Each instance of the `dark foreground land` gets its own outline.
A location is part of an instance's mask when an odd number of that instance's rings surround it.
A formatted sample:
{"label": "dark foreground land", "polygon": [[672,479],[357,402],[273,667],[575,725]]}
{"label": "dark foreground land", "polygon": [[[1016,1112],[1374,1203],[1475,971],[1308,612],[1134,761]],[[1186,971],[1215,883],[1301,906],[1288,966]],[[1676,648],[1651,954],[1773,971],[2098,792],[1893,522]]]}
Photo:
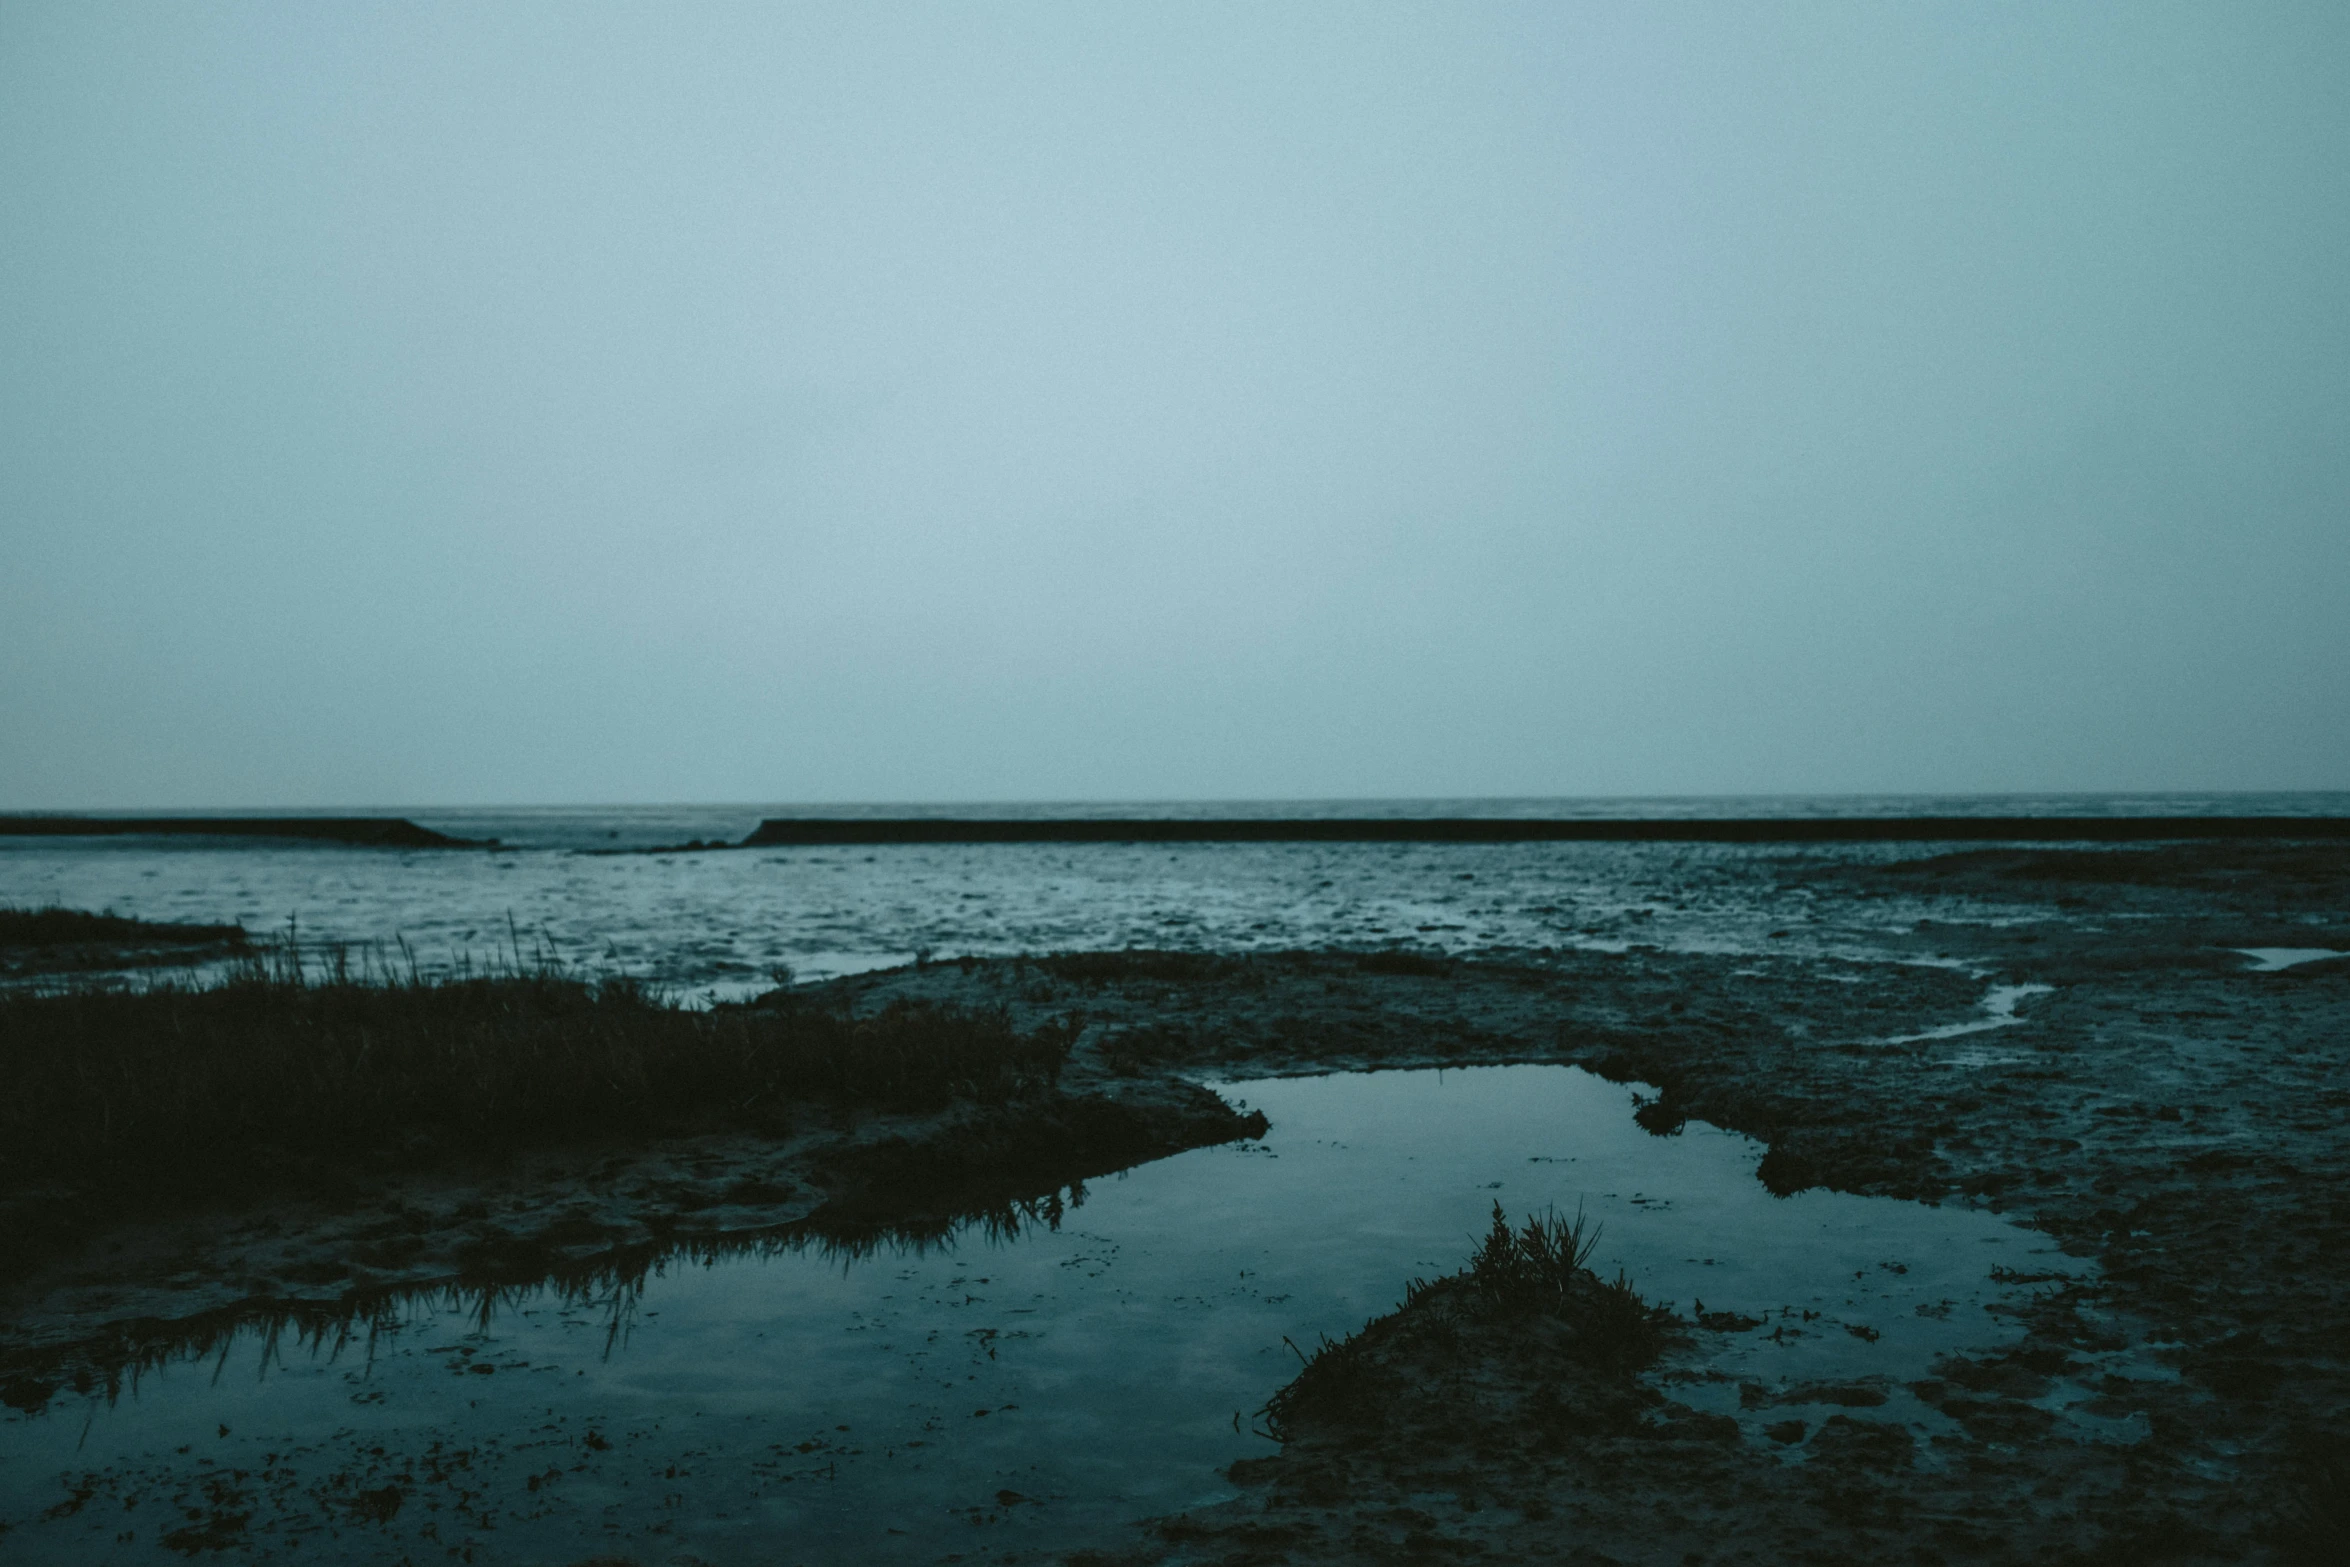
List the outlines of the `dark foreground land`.
{"label": "dark foreground land", "polygon": [[[1766,1446],[1673,1400],[1674,1379],[1704,1375],[1706,1343],[1739,1324],[1656,1320],[1519,1232],[1462,1279],[1439,1281],[1309,1369],[1266,1410],[1282,1448],[1234,1469],[1235,1501],[1139,1529],[1128,1563],[1418,1561],[2127,1563],[2345,1560],[2350,1499],[2350,960],[2261,971],[2235,948],[2350,948],[2350,845],[2216,842],[2100,848],[1978,848],[1889,862],[1810,851],[1707,851],[1659,864],[1659,904],[1716,898],[1785,912],[1760,951],[1520,951],[1459,962],[1421,953],[1100,954],[930,965],[793,990],[717,1014],[677,1014],[630,990],[529,977],[377,991],[257,976],[241,995],[165,997],[177,1036],[207,1038],[204,1007],[245,1008],[217,1037],[326,1041],[330,1074],[230,1140],[214,1135],[247,1083],[232,1049],[172,1134],[195,1152],[153,1166],[217,1172],[158,1211],[153,1180],[76,1151],[120,1113],[55,1061],[133,1061],[138,1031],[94,998],[0,1022],[0,1041],[80,1041],[8,1071],[50,1096],[8,1133],[49,1138],[0,1177],[13,1216],[0,1353],[11,1401],[29,1405],[246,1311],[352,1313],[383,1291],[435,1281],[559,1278],[796,1225],[944,1224],[1116,1166],[1248,1130],[1196,1082],[1226,1075],[1506,1061],[1567,1061],[1657,1090],[1640,1121],[1661,1136],[1697,1118],[1763,1139],[1765,1183],[1997,1206],[2100,1265],[2086,1282],[2048,1281],[2005,1355],[1945,1363],[1913,1390],[1956,1424],[1930,1441],[1874,1416],[1882,1390],[1846,1389],[1831,1419],[1783,1422]],[[702,1064],[670,1098],[529,1096],[591,1055],[625,1075],[681,1051]],[[470,1040],[473,1077],[366,1065],[385,1009],[407,1008],[418,1037]],[[285,1131],[357,1086],[375,1108],[321,1143]],[[959,1067],[855,1079],[878,1038]],[[2014,1026],[1955,1036],[1994,986],[2029,986]],[[2099,1374],[2089,1357],[2128,1345],[2142,1374]],[[529,1132],[485,1149],[481,1128],[520,1124]],[[568,1062],[560,1074],[507,1070],[515,1060]],[[71,1135],[33,1124],[71,1112]]]}
{"label": "dark foreground land", "polygon": [[1128,1082],[1071,1057],[1083,1024],[1064,1017],[1014,1024],[1004,1006],[903,998],[859,1010],[780,992],[762,1006],[691,1010],[633,984],[531,972],[435,980],[314,965],[281,949],[256,952],[225,984],[0,991],[0,1290],[0,1399],[37,1409],[66,1385],[86,1390],[255,1320],[312,1328],[363,1321],[403,1294],[638,1277],[665,1256],[807,1240],[854,1249],[880,1236],[938,1236],[971,1219],[1005,1220],[1070,1185],[1194,1146],[1263,1131],[1207,1090],[1173,1077]]}

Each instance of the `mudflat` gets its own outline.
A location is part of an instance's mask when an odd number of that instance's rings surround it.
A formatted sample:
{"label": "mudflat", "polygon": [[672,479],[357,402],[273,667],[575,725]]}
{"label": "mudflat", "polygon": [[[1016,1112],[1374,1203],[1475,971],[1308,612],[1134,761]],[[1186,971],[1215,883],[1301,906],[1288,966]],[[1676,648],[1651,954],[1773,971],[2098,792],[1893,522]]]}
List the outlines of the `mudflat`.
{"label": "mudflat", "polygon": [[1279,1449],[1232,1468],[1233,1500],[1142,1524],[1125,1546],[1071,1558],[1142,1562],[1403,1560],[2129,1562],[2341,1559],[2350,1426],[2350,959],[2350,848],[2328,843],[2210,842],[2100,847],[1979,847],[1905,858],[1818,850],[1693,852],[1659,859],[1655,899],[1779,910],[1761,950],[1693,951],[1641,945],[1500,952],[1097,953],[931,963],[785,991],[743,1009],[874,1017],[896,1008],[960,1009],[1065,1047],[1053,1091],[910,1110],[840,1106],[785,1124],[638,1129],[469,1160],[445,1151],[386,1168],[363,1189],[254,1191],[189,1212],[113,1220],[11,1277],[0,1349],[14,1401],[30,1404],[258,1311],[357,1315],[383,1292],[450,1281],[552,1278],[773,1235],[780,1224],[930,1222],[1047,1194],[1060,1182],[1248,1130],[1203,1084],[1227,1078],[1482,1063],[1568,1062],[1646,1089],[1639,1124],[1661,1138],[1705,1121],[1764,1141],[1763,1183],[1999,1209],[2096,1267],[2031,1283],[2005,1353],[1945,1361],[1906,1388],[1944,1418],[1930,1435],[1885,1417],[1885,1389],[1738,1386],[1739,1402],[1776,1414],[1763,1441],[1691,1403],[1719,1347],[1764,1325],[1726,1312],[1660,1323],[1654,1358],[1578,1359],[1575,1322],[1500,1321],[1465,1309],[1465,1286],[1439,1280],[1366,1329],[1360,1367],[1376,1398],[1277,1396]]}
{"label": "mudflat", "polygon": [[[1789,910],[1785,957],[1644,950],[1498,954],[1473,962],[1405,954],[1215,957],[1131,955],[898,972],[849,983],[865,996],[999,994],[1016,1007],[1086,1007],[1091,1045],[1117,1071],[1305,1072],[1483,1061],[1564,1060],[1659,1090],[1640,1118],[1660,1136],[1700,1119],[1767,1142],[1760,1178],[1780,1193],[1812,1186],[2003,1210],[2100,1266],[2089,1283],[2049,1280],[2022,1318],[2023,1340],[1996,1360],[1948,1362],[1912,1389],[1957,1423],[1930,1443],[1870,1418],[1868,1397],[1763,1449],[1674,1403],[1669,1378],[1645,1383],[1649,1399],[1562,1409],[1537,1338],[1488,1332],[1421,1355],[1378,1420],[1294,1419],[1281,1453],[1235,1471],[1243,1495],[1223,1507],[1159,1521],[1127,1560],[1333,1562],[1468,1557],[1644,1562],[2341,1560],[2350,1543],[2350,1194],[2350,856],[2337,846],[2197,844],[2124,849],[1977,849],[1868,865],[1803,854],[1711,865],[1665,896],[1761,878]],[[2119,1351],[2149,1370],[2136,1378],[2090,1375]],[[1704,1375],[1703,1330],[1680,1375]],[[1932,910],[1888,927],[1882,909]]]}

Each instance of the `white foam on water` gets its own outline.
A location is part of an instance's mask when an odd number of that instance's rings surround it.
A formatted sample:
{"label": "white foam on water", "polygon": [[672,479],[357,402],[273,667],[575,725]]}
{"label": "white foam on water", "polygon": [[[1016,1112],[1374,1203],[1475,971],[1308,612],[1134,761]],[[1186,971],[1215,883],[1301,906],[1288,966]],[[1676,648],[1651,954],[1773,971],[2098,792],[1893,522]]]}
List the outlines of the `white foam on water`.
{"label": "white foam on water", "polygon": [[1882,1042],[1889,1044],[1906,1044],[1950,1039],[2015,1025],[2023,1020],[2017,1015],[2020,1004],[2030,996],[2053,993],[2054,986],[2038,983],[1990,986],[1981,1004],[1983,1016],[1976,1019],[1942,1026],[1921,1032],[1892,1037]]}

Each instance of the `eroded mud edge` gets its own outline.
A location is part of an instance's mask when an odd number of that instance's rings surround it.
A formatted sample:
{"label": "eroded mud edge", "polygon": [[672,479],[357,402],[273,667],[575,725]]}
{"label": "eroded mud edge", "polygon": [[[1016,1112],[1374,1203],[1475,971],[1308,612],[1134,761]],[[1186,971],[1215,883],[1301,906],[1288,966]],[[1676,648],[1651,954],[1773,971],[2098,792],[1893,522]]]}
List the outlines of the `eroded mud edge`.
{"label": "eroded mud edge", "polygon": [[532,1153],[476,1170],[440,1170],[395,1180],[372,1201],[247,1204],[155,1223],[118,1225],[11,1288],[0,1333],[0,1401],[34,1410],[64,1391],[112,1391],[153,1363],[204,1351],[244,1326],[327,1338],[361,1329],[411,1299],[453,1297],[491,1301],[503,1292],[548,1287],[577,1297],[630,1288],[671,1259],[808,1248],[855,1255],[882,1243],[936,1239],[971,1221],[1015,1229],[1088,1180],[1187,1149],[1262,1134],[1266,1122],[1177,1077],[1106,1083],[1067,1073],[1060,1091],[925,1115],[852,1114],[778,1138],[736,1134]]}

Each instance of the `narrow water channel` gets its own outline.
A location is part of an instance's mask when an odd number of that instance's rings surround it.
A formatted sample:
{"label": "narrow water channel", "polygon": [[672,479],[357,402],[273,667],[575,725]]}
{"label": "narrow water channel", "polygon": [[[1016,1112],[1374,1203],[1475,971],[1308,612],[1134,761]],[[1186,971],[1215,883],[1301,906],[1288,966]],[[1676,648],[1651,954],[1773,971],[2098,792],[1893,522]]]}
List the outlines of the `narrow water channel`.
{"label": "narrow water channel", "polygon": [[1899,1390],[1943,1353],[1991,1348],[2016,1336],[1997,1310],[2036,1276],[2083,1271],[2041,1237],[1985,1212],[1819,1192],[1774,1199],[1753,1176],[1761,1145],[1695,1122],[1667,1138],[1637,1128],[1632,1090],[1568,1067],[1520,1066],[1242,1081],[1221,1088],[1272,1118],[1263,1143],[1197,1150],[1095,1184],[1050,1224],[851,1260],[805,1252],[667,1267],[623,1300],[508,1299],[487,1316],[459,1303],[415,1302],[393,1326],[332,1351],[246,1329],[214,1354],[149,1374],[115,1400],[70,1397],[0,1420],[0,1519],[10,1562],[156,1561],[214,1548],[251,1559],[358,1557],[565,1563],[609,1553],[651,1562],[921,1562],[1114,1541],[1132,1521],[1228,1496],[1222,1466],[1271,1448],[1250,1417],[1298,1368],[1294,1351],[1392,1308],[1408,1280],[1460,1267],[1498,1200],[1512,1212],[1581,1205],[1606,1227],[1595,1263],[1686,1314],[1733,1312],[1763,1326],[1702,1334],[1672,1396],[1738,1415],[1740,1384],[1871,1383],[1889,1394],[1878,1414],[1934,1429],[1940,1418]]}

